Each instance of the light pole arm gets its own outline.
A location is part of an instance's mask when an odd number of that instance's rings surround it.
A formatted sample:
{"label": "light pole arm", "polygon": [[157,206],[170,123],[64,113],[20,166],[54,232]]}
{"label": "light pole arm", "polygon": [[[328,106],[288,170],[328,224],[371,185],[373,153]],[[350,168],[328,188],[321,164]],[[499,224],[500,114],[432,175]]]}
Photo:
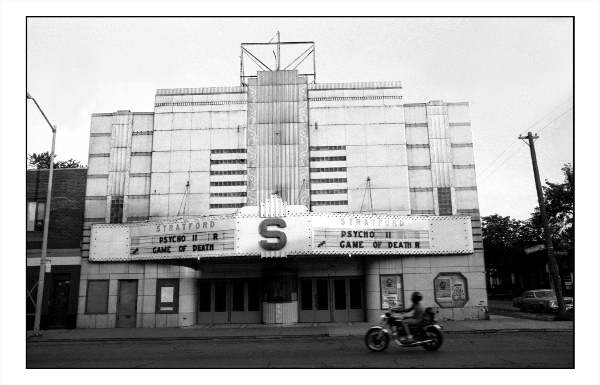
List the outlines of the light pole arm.
{"label": "light pole arm", "polygon": [[27,98],[33,100],[36,105],[38,109],[41,113],[49,125],[54,134],[55,132],[56,134],[56,127],[52,125],[37,102],[31,95],[27,93]]}

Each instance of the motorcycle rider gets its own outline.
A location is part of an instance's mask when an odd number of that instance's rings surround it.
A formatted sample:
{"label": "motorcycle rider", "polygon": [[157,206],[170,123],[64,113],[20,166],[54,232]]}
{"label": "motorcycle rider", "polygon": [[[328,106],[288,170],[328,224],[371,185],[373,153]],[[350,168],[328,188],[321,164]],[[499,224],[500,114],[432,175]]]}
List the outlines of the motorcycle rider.
{"label": "motorcycle rider", "polygon": [[419,292],[412,292],[411,298],[412,306],[407,309],[392,309],[392,311],[400,313],[407,313],[413,311],[412,316],[402,319],[401,322],[406,337],[401,338],[401,342],[413,342],[413,337],[410,332],[410,325],[415,325],[419,323],[423,318],[425,312],[425,308],[421,303],[422,298],[422,294]]}

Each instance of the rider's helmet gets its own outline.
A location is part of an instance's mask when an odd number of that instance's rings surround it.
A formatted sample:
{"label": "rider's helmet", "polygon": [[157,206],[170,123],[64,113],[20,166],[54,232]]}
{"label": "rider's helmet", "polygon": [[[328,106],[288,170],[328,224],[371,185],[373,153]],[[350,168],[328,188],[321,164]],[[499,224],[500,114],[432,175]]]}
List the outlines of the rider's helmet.
{"label": "rider's helmet", "polygon": [[419,292],[413,292],[411,296],[411,301],[414,303],[416,303],[422,300],[423,297],[421,293]]}

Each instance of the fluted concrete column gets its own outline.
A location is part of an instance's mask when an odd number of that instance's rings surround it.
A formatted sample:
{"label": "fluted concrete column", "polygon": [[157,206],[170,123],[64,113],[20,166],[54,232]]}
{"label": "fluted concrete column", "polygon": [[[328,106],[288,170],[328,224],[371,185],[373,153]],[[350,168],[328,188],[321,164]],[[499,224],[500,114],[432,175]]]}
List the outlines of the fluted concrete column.
{"label": "fluted concrete column", "polygon": [[366,314],[367,322],[372,323],[379,321],[379,318],[382,313],[381,306],[380,288],[379,279],[379,258],[375,256],[371,258],[365,258],[365,280]]}
{"label": "fluted concrete column", "polygon": [[196,272],[195,269],[181,266],[180,269],[179,296],[179,327],[191,326],[196,324],[197,314],[197,296],[196,283],[197,281],[195,277]]}

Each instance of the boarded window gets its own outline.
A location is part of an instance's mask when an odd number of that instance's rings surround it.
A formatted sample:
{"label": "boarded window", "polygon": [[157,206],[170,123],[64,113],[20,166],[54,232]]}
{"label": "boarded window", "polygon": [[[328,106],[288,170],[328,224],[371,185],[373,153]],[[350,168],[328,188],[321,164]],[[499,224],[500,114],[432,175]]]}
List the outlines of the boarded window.
{"label": "boarded window", "polygon": [[86,301],[86,314],[108,314],[108,302],[109,284],[109,280],[88,280],[87,292]]}

